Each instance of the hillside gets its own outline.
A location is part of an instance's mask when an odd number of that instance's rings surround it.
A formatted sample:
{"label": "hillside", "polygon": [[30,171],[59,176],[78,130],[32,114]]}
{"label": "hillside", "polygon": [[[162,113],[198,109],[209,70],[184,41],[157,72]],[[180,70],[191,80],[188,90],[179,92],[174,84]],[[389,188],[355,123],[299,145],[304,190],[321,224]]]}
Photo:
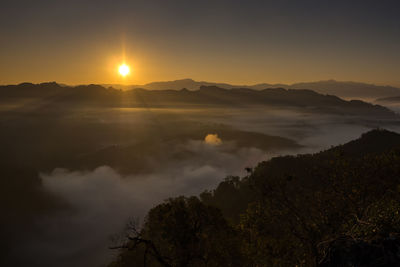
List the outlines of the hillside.
{"label": "hillside", "polygon": [[152,209],[148,215],[141,231],[131,224],[127,233],[129,238],[116,247],[120,249],[120,254],[110,266],[121,267],[133,265],[138,266],[179,266],[184,258],[187,266],[200,266],[204,259],[212,266],[219,266],[223,262],[231,266],[396,266],[400,265],[400,217],[398,211],[400,207],[400,197],[398,191],[400,184],[400,135],[386,130],[374,130],[364,134],[358,139],[343,145],[315,154],[279,157],[261,163],[245,177],[227,177],[215,190],[203,192],[199,199],[195,197],[170,199]]}

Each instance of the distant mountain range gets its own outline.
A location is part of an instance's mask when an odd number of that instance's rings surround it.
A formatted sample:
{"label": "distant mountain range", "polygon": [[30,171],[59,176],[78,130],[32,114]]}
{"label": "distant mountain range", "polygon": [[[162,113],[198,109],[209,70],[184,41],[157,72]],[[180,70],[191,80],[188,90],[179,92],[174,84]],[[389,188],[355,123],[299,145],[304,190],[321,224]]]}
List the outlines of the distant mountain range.
{"label": "distant mountain range", "polygon": [[146,107],[161,107],[165,108],[174,107],[186,108],[191,107],[227,107],[231,108],[255,106],[260,107],[285,108],[295,108],[310,112],[341,114],[347,115],[380,116],[393,118],[395,114],[387,108],[357,100],[347,101],[335,96],[319,94],[311,90],[301,89],[289,89],[277,88],[258,90],[243,88],[226,89],[215,86],[201,86],[199,90],[191,91],[187,89],[175,90],[158,90],[132,89],[124,91],[97,85],[85,85],[73,87],[63,86],[53,82],[38,84],[25,83],[17,85],[0,86],[0,103],[7,105],[25,103],[24,106],[30,108],[47,106],[59,110],[63,107]]}
{"label": "distant mountain range", "polygon": [[108,84],[104,86],[110,86],[114,88],[126,90],[137,88],[152,90],[179,90],[185,88],[189,90],[198,90],[202,86],[215,86],[226,89],[239,88],[245,88],[259,90],[270,88],[301,89],[310,89],[322,94],[335,95],[342,98],[351,99],[364,99],[373,100],[378,98],[398,96],[400,95],[400,88],[389,86],[381,86],[372,84],[352,82],[346,82],[331,80],[304,83],[284,84],[272,84],[264,83],[252,85],[235,85],[224,83],[217,83],[202,81],[195,81],[191,79],[181,79],[181,80],[158,82],[154,82],[143,85],[126,85]]}

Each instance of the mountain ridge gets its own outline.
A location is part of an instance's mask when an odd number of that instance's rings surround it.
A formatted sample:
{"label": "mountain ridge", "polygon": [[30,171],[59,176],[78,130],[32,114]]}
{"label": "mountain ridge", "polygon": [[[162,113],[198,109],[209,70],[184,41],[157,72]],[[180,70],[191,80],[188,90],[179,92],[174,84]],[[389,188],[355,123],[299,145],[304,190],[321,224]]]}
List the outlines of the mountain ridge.
{"label": "mountain ridge", "polygon": [[111,86],[115,88],[127,90],[129,89],[140,88],[152,90],[167,90],[165,89],[179,90],[183,88],[190,90],[197,90],[202,86],[217,86],[225,89],[242,88],[246,88],[258,90],[281,87],[287,89],[311,89],[320,93],[336,95],[343,98],[356,98],[373,99],[400,95],[400,88],[392,86],[384,86],[366,83],[347,81],[326,80],[311,82],[305,82],[289,84],[283,84],[279,83],[275,84],[266,83],[262,83],[250,85],[237,85],[224,83],[201,81],[196,81],[192,79],[179,79],[181,80],[153,82],[142,85],[128,85],[108,84],[104,86]]}
{"label": "mountain ridge", "polygon": [[18,85],[0,86],[0,103],[8,104],[24,100],[35,101],[61,107],[61,105],[77,106],[82,105],[86,107],[94,106],[113,107],[195,107],[201,106],[216,107],[266,107],[299,108],[309,112],[316,112],[355,115],[384,116],[392,118],[396,117],[395,113],[384,107],[357,100],[348,101],[333,95],[324,95],[309,89],[299,89],[269,88],[261,90],[246,88],[238,88],[226,89],[215,86],[202,86],[197,90],[151,90],[138,88],[125,91],[93,84],[76,86],[74,87],[64,86],[53,82],[49,83],[35,84],[25,83]]}
{"label": "mountain ridge", "polygon": [[323,95],[312,90],[304,89],[266,88],[268,89],[258,90],[247,88],[238,88],[226,89],[215,86],[201,86],[197,91],[183,90],[151,90],[138,88],[125,91],[93,84],[89,85],[82,85],[73,87],[67,86],[62,86],[54,82],[50,83],[35,84],[25,83],[17,85],[0,86],[0,96],[3,103],[8,103],[12,101],[17,101],[21,99],[37,99],[44,100],[50,103],[57,103],[73,105],[83,104],[88,105],[101,105],[119,107],[139,107],[143,106],[154,107],[185,106],[195,105],[243,107],[248,106],[293,107],[304,108],[321,112],[327,112],[355,114],[364,113],[378,115],[388,115],[393,113],[387,108],[357,100],[347,101],[332,95]]}

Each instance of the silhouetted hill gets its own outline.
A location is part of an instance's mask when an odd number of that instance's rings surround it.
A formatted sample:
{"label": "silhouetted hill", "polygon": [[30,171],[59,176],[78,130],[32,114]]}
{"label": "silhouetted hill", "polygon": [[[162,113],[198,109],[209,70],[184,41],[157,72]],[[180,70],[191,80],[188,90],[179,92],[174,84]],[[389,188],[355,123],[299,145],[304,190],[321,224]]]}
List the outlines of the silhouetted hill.
{"label": "silhouetted hill", "polygon": [[396,148],[400,148],[400,134],[393,132],[381,129],[376,129],[363,134],[360,138],[349,142],[343,145],[338,146],[329,150],[329,152],[336,151],[340,151],[341,155],[345,156],[349,156],[356,157],[361,155],[374,153],[378,154]]}
{"label": "silhouetted hill", "polygon": [[36,84],[28,83],[23,83],[16,85],[8,85],[0,87],[1,101],[6,101],[12,98],[33,98],[46,96],[52,94],[57,94],[63,91],[65,87],[60,85],[55,82],[51,82],[47,83]]}
{"label": "silhouetted hill", "polygon": [[73,87],[67,86],[63,86],[55,82],[50,82],[48,83],[33,84],[31,83],[23,83],[16,85],[12,85],[0,86],[0,90],[1,102],[6,102],[21,99],[37,99],[70,100],[97,99],[102,97],[106,95],[108,96],[119,91],[109,88],[107,89],[102,86],[93,84],[87,85],[82,85]]}
{"label": "silhouetted hill", "polygon": [[202,81],[195,81],[191,79],[184,79],[180,80],[159,82],[154,82],[143,85],[131,85],[127,86],[121,85],[112,85],[113,87],[126,90],[129,89],[140,88],[152,90],[179,90],[183,88],[194,91],[200,89],[201,86],[215,86],[226,89],[239,88],[246,88],[258,90],[261,90],[269,88],[277,88],[277,87],[289,89],[310,89],[322,94],[335,95],[342,98],[359,99],[366,99],[370,100],[378,98],[395,96],[400,95],[400,89],[392,86],[381,86],[372,84],[352,82],[345,82],[332,80],[312,82],[288,84],[272,84],[264,83],[252,85],[235,85],[224,83],[217,83]]}
{"label": "silhouetted hill", "polygon": [[335,96],[319,94],[311,90],[301,90],[277,88],[260,90],[256,90],[245,88],[224,89],[216,86],[201,86],[199,90],[195,91],[183,90],[178,91],[174,90],[150,91],[142,89],[134,89],[124,93],[130,95],[129,99],[138,101],[139,100],[149,106],[156,105],[212,105],[221,106],[228,105],[232,107],[258,106],[281,107],[289,107],[306,109],[312,112],[319,112],[344,114],[365,115],[367,114],[374,115],[390,116],[395,115],[389,110],[381,106],[371,104],[356,100],[346,101]]}
{"label": "silhouetted hill", "polygon": [[[237,88],[248,87],[244,85],[243,86],[233,85],[225,83],[220,83],[201,81],[195,81],[192,79],[181,79],[179,80],[169,81],[165,81],[153,82],[141,85],[130,85],[108,84],[104,86],[109,86],[120,89],[127,90],[139,88],[151,90],[179,90],[185,88],[192,91],[199,90],[201,86],[215,86],[227,89]],[[273,87],[278,87],[280,86],[275,86],[264,84],[267,85],[261,89]]]}
{"label": "silhouetted hill", "polygon": [[180,80],[161,82],[155,82],[149,83],[143,86],[140,87],[142,88],[152,90],[172,90],[170,89],[178,90],[184,88],[188,89],[189,90],[196,90],[200,89],[201,86],[216,86],[229,89],[234,87],[236,87],[229,84],[223,83],[216,83],[201,81],[195,81],[191,79],[184,79]]}
{"label": "silhouetted hill", "polygon": [[[190,258],[213,255],[206,259],[216,261],[222,258],[226,261],[233,257],[227,253],[235,250],[235,263],[239,266],[373,266],[400,266],[400,216],[398,211],[400,206],[399,187],[400,163],[400,134],[380,129],[364,133],[360,138],[345,144],[314,154],[278,157],[259,163],[255,169],[248,169],[248,175],[244,177],[228,177],[213,190],[203,192],[200,196],[201,203],[196,197],[170,199],[150,210],[141,231],[128,230],[129,239],[121,246],[120,255],[110,266],[115,267],[131,266],[141,262],[148,248],[157,247],[157,255],[148,257],[146,266],[158,266],[159,262],[175,263],[184,256]],[[196,244],[207,244],[208,246],[192,246],[186,251],[188,238]],[[196,213],[211,219],[205,220],[187,220],[195,217]],[[146,249],[133,245],[146,239]],[[202,234],[204,229],[208,229],[206,234]]]}
{"label": "silhouetted hill", "polygon": [[[342,173],[346,168],[353,169],[353,173],[342,174],[350,176],[358,172],[362,172],[372,176],[371,179],[376,179],[384,174],[383,170],[379,173],[369,173],[369,168],[380,168],[379,165],[370,166],[366,165],[361,169],[357,170],[357,166],[366,164],[366,158],[372,161],[381,157],[381,155],[395,151],[396,162],[385,162],[385,164],[399,164],[397,157],[400,152],[400,134],[386,130],[376,129],[365,133],[359,138],[344,144],[313,154],[305,154],[294,156],[287,156],[275,157],[268,161],[260,162],[248,178],[243,180],[243,185],[247,184],[251,179],[251,184],[270,182],[279,182],[279,179],[290,179],[293,193],[298,189],[300,194],[302,186],[309,187],[316,189],[325,186],[326,178],[319,176],[323,173],[332,175],[333,182],[347,182],[334,179],[341,179],[335,173]],[[219,196],[219,187],[213,193],[212,199],[208,199],[211,195],[203,195],[207,202],[216,204],[232,221],[238,221],[240,212],[245,212],[248,203],[236,203],[231,207],[224,203],[223,197]],[[397,182],[398,177],[387,177]],[[246,201],[254,201],[253,197],[249,197]],[[227,186],[223,181],[219,186]],[[296,189],[296,184],[300,187]],[[237,189],[241,187],[236,185]],[[329,190],[329,188],[324,189]]]}
{"label": "silhouetted hill", "polygon": [[295,89],[300,89],[305,88],[313,90],[318,92],[322,94],[331,94],[336,95],[340,97],[347,98],[374,99],[385,96],[395,96],[400,94],[400,89],[395,87],[387,86],[380,86],[371,84],[352,82],[343,82],[332,80],[324,81],[306,83],[298,83],[290,85],[289,87]]}

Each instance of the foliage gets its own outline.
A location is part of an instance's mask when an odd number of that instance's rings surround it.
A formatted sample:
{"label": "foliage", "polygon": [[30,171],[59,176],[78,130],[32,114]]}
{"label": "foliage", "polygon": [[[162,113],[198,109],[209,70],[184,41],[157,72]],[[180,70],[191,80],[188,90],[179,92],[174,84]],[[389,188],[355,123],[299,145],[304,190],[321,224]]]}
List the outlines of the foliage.
{"label": "foliage", "polygon": [[[218,209],[204,204],[196,197],[185,198],[181,197],[170,199],[164,203],[157,206],[149,212],[142,230],[138,231],[131,227],[131,233],[125,245],[121,246],[124,251],[119,258],[112,266],[127,266],[127,264],[132,264],[132,266],[159,266],[243,266],[243,260],[241,257],[237,233],[227,222]],[[136,261],[140,258],[140,263]]]}
{"label": "foliage", "polygon": [[[383,130],[376,130],[362,136],[359,140],[312,155],[304,155],[280,157],[261,163],[244,178],[228,177],[214,191],[207,191],[200,195],[201,201],[196,198],[184,198],[172,199],[150,211],[141,235],[152,242],[171,266],[266,266],[363,266],[361,258],[366,256],[356,251],[363,247],[376,251],[385,251],[369,261],[379,262],[378,258],[391,264],[400,262],[396,257],[386,258],[400,252],[400,241],[397,237],[400,233],[400,150],[396,149],[400,139],[398,135]],[[392,242],[390,249],[377,249],[377,244],[386,244]],[[134,249],[135,253],[125,250],[121,257],[139,252],[143,254],[143,250]]]}

